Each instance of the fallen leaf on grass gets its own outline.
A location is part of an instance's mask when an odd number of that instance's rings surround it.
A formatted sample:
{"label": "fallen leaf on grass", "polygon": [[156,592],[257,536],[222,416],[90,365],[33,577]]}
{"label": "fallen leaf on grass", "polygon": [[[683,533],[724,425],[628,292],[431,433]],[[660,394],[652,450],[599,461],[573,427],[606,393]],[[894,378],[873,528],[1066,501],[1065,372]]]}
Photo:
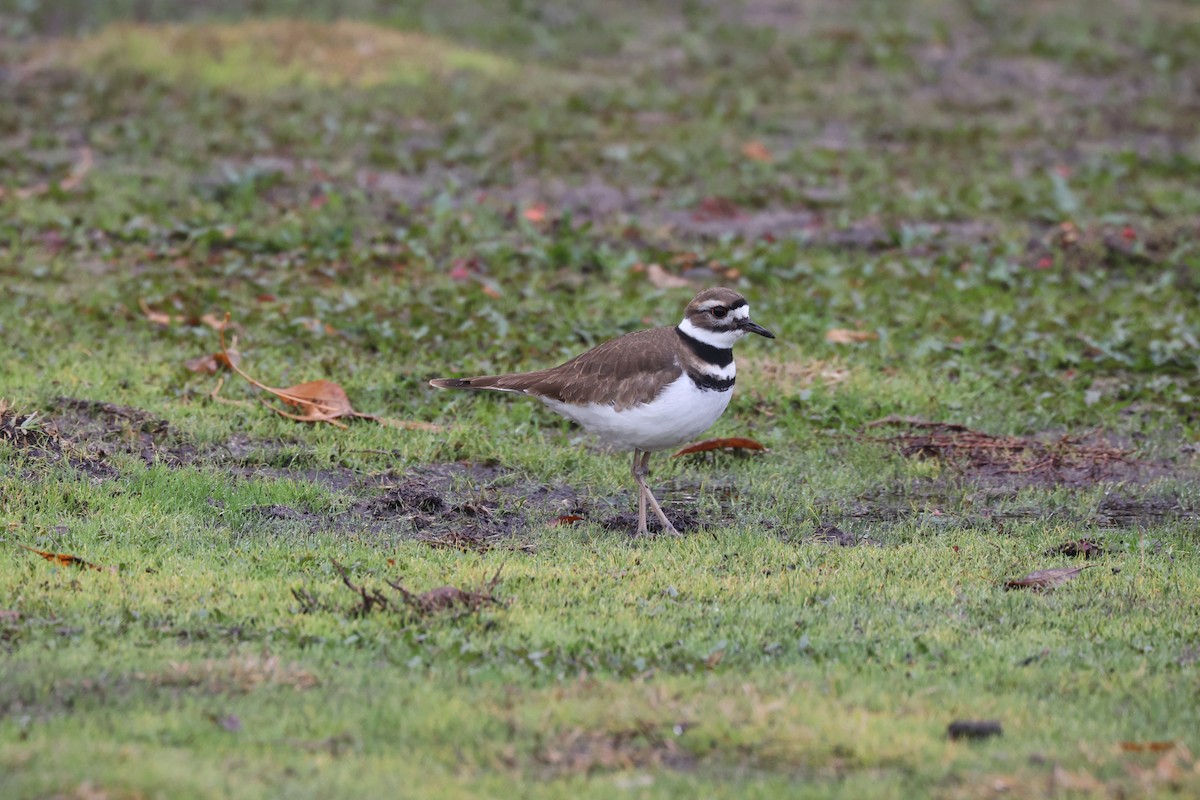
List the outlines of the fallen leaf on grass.
{"label": "fallen leaf on grass", "polygon": [[766,145],[758,140],[750,140],[743,145],[741,149],[741,154],[749,160],[764,163],[768,163],[774,160],[774,155]]}
{"label": "fallen leaf on grass", "polygon": [[1136,763],[1130,763],[1125,765],[1128,772],[1144,785],[1149,787],[1158,784],[1176,784],[1187,774],[1200,774],[1200,763],[1194,758],[1186,744],[1180,742],[1165,751],[1152,767],[1144,768]]}
{"label": "fallen leaf on grass", "polygon": [[538,224],[545,221],[547,214],[547,206],[543,203],[535,203],[524,210],[522,215],[530,223]]}
{"label": "fallen leaf on grass", "polygon": [[1053,589],[1073,579],[1082,571],[1096,565],[1082,565],[1084,566],[1054,568],[1036,571],[1022,578],[1010,580],[1005,583],[1005,589],[1009,590],[1026,588],[1038,591]]}
{"label": "fallen leaf on grass", "polygon": [[743,437],[729,437],[727,438],[717,438],[706,440],[688,445],[673,454],[670,458],[675,458],[685,455],[721,449],[728,449],[758,451],[766,451],[765,447],[755,440]]}
{"label": "fallen leaf on grass", "polygon": [[583,520],[583,516],[571,514],[565,514],[557,517],[551,524],[557,526],[564,525],[570,525]]}
{"label": "fallen leaf on grass", "polygon": [[1119,743],[1120,749],[1127,752],[1165,752],[1173,749],[1176,745],[1175,741],[1171,740],[1169,741],[1149,741],[1145,742],[1123,741]]}
{"label": "fallen leaf on grass", "polygon": [[878,339],[878,334],[873,331],[846,329],[838,329],[827,330],[824,338],[826,342],[836,344],[844,344],[861,343]]}
{"label": "fallen leaf on grass", "polygon": [[185,366],[189,371],[214,375],[223,369],[231,369],[231,363],[240,363],[240,354],[234,349],[228,350],[191,359],[185,362]]}
{"label": "fallen leaf on grass", "polygon": [[285,404],[297,408],[301,413],[294,414],[274,406],[263,399],[263,404],[283,417],[304,422],[325,422],[340,428],[346,428],[345,424],[338,420],[344,418],[362,418],[401,428],[436,431],[441,430],[440,426],[423,422],[392,420],[356,411],[353,407],[344,389],[338,384],[325,380],[317,380],[281,389],[268,386],[252,378],[241,369],[225,343],[224,333],[228,323],[228,313],[224,324],[219,330],[221,353],[230,369],[256,387],[277,397]]}
{"label": "fallen leaf on grass", "polygon": [[742,211],[736,204],[726,198],[710,196],[702,199],[691,216],[693,220],[700,222],[717,220],[734,219],[742,216]]}
{"label": "fallen leaf on grass", "polygon": [[658,263],[651,263],[646,268],[646,275],[651,284],[656,288],[663,289],[686,288],[690,287],[691,283],[685,278],[668,272]]}
{"label": "fallen leaf on grass", "polygon": [[212,312],[202,315],[199,319],[200,322],[218,331],[223,330],[229,321],[227,317],[223,318]]}
{"label": "fallen leaf on grass", "polygon": [[60,565],[105,572],[115,572],[115,568],[98,566],[74,555],[40,550],[17,542],[17,546],[39,555],[46,560]]}
{"label": "fallen leaf on grass", "polygon": [[139,298],[138,301],[139,306],[147,320],[156,325],[163,327],[168,327],[174,322],[182,322],[183,316],[172,316],[164,312],[154,310],[148,305],[144,298]]}
{"label": "fallen leaf on grass", "polygon": [[[94,166],[94,155],[90,147],[85,146],[80,151],[79,158],[73,166],[68,176],[57,183],[58,188],[62,191],[67,192],[73,191],[79,187],[84,179]],[[12,196],[18,199],[24,199],[48,193],[53,185],[49,182],[41,182],[28,186],[11,190]],[[4,198],[10,191],[0,186],[0,199]]]}
{"label": "fallen leaf on grass", "polygon": [[144,298],[138,298],[139,307],[148,321],[161,327],[168,327],[173,324],[185,324],[191,326],[205,325],[216,330],[222,330],[228,321],[211,312],[204,314],[199,317],[180,315],[173,315],[151,308]]}

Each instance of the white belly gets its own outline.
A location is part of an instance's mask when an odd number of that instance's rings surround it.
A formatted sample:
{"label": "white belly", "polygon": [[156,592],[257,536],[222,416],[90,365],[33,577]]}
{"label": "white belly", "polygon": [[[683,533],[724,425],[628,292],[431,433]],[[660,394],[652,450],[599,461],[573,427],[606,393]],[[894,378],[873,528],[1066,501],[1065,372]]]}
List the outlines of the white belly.
{"label": "white belly", "polygon": [[668,449],[693,439],[710,427],[726,409],[732,396],[732,388],[724,392],[699,389],[685,373],[662,391],[653,402],[617,412],[612,406],[595,404],[578,406],[543,398],[543,402],[554,411],[574,421],[609,445],[619,449],[654,451]]}

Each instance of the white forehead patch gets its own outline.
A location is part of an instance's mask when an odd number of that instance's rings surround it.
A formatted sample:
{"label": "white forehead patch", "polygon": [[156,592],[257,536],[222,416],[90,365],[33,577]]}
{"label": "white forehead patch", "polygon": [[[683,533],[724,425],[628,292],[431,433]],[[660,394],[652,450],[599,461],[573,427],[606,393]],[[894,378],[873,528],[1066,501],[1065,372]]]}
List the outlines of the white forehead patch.
{"label": "white forehead patch", "polygon": [[750,316],[750,312],[748,304],[737,307],[737,308],[730,310],[730,316],[739,319],[748,319]]}

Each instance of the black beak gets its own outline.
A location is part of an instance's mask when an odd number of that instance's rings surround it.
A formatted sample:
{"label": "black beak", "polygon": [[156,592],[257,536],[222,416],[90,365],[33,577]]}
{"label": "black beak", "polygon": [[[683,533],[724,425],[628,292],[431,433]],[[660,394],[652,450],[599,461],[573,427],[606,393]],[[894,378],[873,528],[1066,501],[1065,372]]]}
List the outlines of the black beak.
{"label": "black beak", "polygon": [[739,321],[738,327],[742,330],[754,333],[773,340],[775,337],[773,333],[747,318]]}

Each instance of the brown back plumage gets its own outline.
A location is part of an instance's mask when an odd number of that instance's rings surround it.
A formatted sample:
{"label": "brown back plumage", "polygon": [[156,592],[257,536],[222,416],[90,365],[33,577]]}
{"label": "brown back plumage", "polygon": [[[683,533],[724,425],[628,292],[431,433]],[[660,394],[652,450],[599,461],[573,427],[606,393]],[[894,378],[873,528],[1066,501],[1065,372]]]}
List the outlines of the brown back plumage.
{"label": "brown back plumage", "polygon": [[633,332],[604,343],[557,367],[532,372],[458,379],[436,379],[430,382],[435,387],[516,392],[575,404],[600,403],[620,410],[651,402],[664,386],[680,376],[683,369],[677,358],[677,335],[674,328],[658,328]]}
{"label": "brown back plumage", "polygon": [[722,392],[732,387],[733,374],[714,377],[710,369],[732,365],[732,344],[748,331],[772,338],[773,334],[750,321],[747,312],[737,312],[748,303],[738,292],[724,287],[703,290],[688,304],[680,328],[667,327],[633,332],[604,343],[557,367],[530,372],[459,379],[436,379],[429,381],[434,387],[515,392],[576,405],[599,404],[622,410],[652,402],[664,388],[682,375],[685,370],[705,389],[719,388]]}

